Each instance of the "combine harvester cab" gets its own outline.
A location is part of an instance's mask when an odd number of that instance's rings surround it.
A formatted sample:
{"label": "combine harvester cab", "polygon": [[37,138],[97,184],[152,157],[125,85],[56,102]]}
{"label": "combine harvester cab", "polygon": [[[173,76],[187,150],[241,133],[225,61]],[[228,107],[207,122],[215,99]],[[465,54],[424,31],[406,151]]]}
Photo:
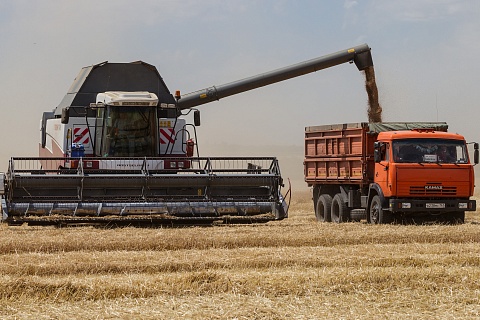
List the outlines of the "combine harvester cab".
{"label": "combine harvester cab", "polygon": [[[211,87],[182,96],[179,91],[172,95],[155,67],[141,61],[130,63],[103,63],[83,68],[78,75],[62,101],[52,112],[44,112],[40,125],[39,158],[11,158],[8,170],[3,176],[2,204],[3,220],[11,225],[27,224],[48,225],[90,224],[139,225],[235,223],[262,222],[285,219],[288,214],[288,204],[282,194],[283,181],[277,159],[273,157],[249,157],[221,158],[199,157],[195,126],[200,124],[199,113],[194,107],[236,94],[348,62],[354,62],[360,71],[373,65],[369,47],[365,44],[332,54],[220,86]],[[194,110],[195,125],[188,124],[181,116]]]}

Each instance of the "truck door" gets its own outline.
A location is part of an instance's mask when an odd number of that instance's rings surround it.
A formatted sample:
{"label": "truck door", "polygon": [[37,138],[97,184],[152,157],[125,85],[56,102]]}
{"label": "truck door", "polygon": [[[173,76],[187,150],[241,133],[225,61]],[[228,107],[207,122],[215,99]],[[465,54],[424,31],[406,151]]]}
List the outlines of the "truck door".
{"label": "truck door", "polygon": [[381,161],[375,163],[375,172],[374,181],[380,186],[384,193],[385,198],[386,197],[390,196],[391,189],[388,187],[389,183],[390,159],[390,153],[391,149],[389,143],[382,143],[382,146],[380,147]]}

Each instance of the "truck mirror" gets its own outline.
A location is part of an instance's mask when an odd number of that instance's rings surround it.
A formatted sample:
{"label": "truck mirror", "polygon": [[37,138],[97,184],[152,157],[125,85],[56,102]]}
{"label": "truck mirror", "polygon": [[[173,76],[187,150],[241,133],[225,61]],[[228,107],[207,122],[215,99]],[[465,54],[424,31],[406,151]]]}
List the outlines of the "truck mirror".
{"label": "truck mirror", "polygon": [[381,162],[381,152],[379,148],[375,148],[374,151],[374,162],[377,163]]}
{"label": "truck mirror", "polygon": [[61,119],[61,123],[64,124],[68,124],[69,120],[69,108],[63,108],[62,110]]}
{"label": "truck mirror", "polygon": [[381,162],[382,158],[382,147],[385,145],[382,143],[377,141],[375,142],[374,143],[374,162],[377,163]]}
{"label": "truck mirror", "polygon": [[194,113],[194,125],[196,126],[200,126],[201,121],[200,120],[200,112],[199,110],[195,110]]}
{"label": "truck mirror", "polygon": [[474,143],[474,164],[478,164],[479,162],[479,143]]}

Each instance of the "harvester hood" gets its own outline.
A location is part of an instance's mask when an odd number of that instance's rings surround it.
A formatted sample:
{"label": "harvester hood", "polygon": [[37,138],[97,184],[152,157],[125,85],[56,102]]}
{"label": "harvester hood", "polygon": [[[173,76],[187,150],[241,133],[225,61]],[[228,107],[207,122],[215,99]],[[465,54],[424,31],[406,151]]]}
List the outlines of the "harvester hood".
{"label": "harvester hood", "polygon": [[90,105],[90,103],[95,103],[97,94],[102,92],[111,91],[146,91],[157,94],[160,103],[165,103],[174,104],[175,100],[156,68],[151,65],[141,61],[127,63],[112,63],[104,62],[94,65],[82,68],[65,96],[55,110],[55,116],[60,117],[63,108],[70,108],[70,116],[84,116],[84,107]]}

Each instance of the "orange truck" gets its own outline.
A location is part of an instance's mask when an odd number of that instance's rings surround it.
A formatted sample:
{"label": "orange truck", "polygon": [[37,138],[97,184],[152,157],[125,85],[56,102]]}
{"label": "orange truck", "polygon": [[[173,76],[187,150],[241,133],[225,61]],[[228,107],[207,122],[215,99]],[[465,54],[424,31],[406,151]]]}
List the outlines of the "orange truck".
{"label": "orange truck", "polygon": [[371,224],[383,224],[406,220],[421,221],[430,220],[449,223],[464,223],[465,211],[476,211],[476,201],[470,199],[474,191],[474,166],[479,160],[478,143],[474,143],[474,159],[472,164],[468,152],[467,143],[462,135],[447,132],[448,126],[445,122],[428,122],[386,123],[353,123],[305,127],[305,148],[304,171],[306,184],[313,189],[313,198],[316,217],[317,221],[338,223],[365,219]]}

